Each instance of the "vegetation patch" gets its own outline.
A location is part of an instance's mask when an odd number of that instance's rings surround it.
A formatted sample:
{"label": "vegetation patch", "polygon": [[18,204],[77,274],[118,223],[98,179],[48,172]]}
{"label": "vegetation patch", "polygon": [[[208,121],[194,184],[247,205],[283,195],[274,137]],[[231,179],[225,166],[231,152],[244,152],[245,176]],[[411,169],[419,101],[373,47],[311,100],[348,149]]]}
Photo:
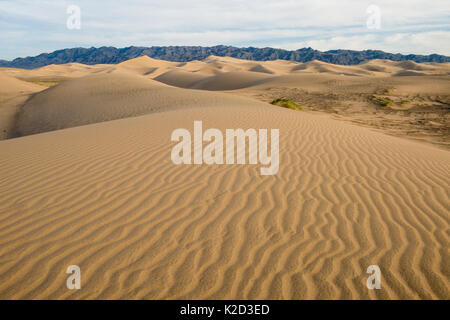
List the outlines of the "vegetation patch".
{"label": "vegetation patch", "polygon": [[291,100],[289,99],[285,99],[279,98],[272,101],[271,104],[294,110],[303,110],[303,108],[302,107]]}
{"label": "vegetation patch", "polygon": [[409,104],[411,102],[408,100],[401,100],[400,103],[401,107],[402,106]]}
{"label": "vegetation patch", "polygon": [[373,95],[370,97],[370,101],[380,106],[387,107],[385,106],[389,106],[393,104],[393,102],[390,98],[382,97],[377,97]]}

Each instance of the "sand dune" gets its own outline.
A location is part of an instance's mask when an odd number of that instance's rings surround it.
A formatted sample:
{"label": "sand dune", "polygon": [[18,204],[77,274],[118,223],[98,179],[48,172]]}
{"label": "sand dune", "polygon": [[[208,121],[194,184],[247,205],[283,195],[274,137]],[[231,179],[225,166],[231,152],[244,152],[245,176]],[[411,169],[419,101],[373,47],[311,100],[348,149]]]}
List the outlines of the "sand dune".
{"label": "sand dune", "polygon": [[173,68],[177,65],[177,63],[166,61],[153,59],[147,56],[143,56],[137,58],[122,62],[114,66],[114,71],[127,71],[134,74],[145,75],[149,75],[156,76]]}
{"label": "sand dune", "polygon": [[23,136],[88,124],[106,121],[183,108],[193,108],[205,106],[214,107],[222,107],[227,105],[258,104],[264,106],[265,104],[242,97],[223,94],[188,90],[167,86],[159,82],[139,76],[121,73],[93,75],[64,82],[57,86],[35,95],[24,104],[16,117],[15,131],[17,136]]}
{"label": "sand dune", "polygon": [[260,64],[258,64],[249,68],[249,71],[254,72],[259,72],[263,73],[274,74],[275,72],[271,70],[266,67],[265,67]]}
{"label": "sand dune", "polygon": [[[15,124],[15,117],[19,110],[19,106],[23,104],[28,99],[31,94],[45,89],[46,87],[38,84],[21,80],[14,77],[6,73],[0,73],[0,84],[1,82],[0,91],[0,140],[6,139],[14,136],[13,135]],[[8,71],[14,73],[14,69],[8,69]]]}
{"label": "sand dune", "polygon": [[250,87],[271,78],[271,76],[265,73],[258,72],[240,71],[233,71],[224,73],[204,79],[191,87],[195,89],[212,90],[233,90]]}
{"label": "sand dune", "polygon": [[[33,70],[0,68],[0,75],[9,77],[4,88],[9,93],[0,100],[0,139],[80,125],[144,114],[155,111],[155,103],[144,106],[142,100],[152,98],[147,93],[141,94],[152,80],[174,87],[207,91],[224,91],[265,102],[287,97],[302,106],[304,110],[326,112],[340,119],[381,130],[387,133],[438,145],[445,148],[450,148],[450,117],[448,110],[450,103],[450,63],[418,63],[407,61],[372,60],[355,66],[334,65],[318,61],[299,63],[291,61],[250,61],[227,57],[211,56],[202,61],[172,62],[158,60],[143,56],[114,65],[100,65],[88,66],[76,63],[48,66]],[[65,96],[75,86],[74,90],[82,101],[87,93],[76,88],[83,80],[63,84],[63,82],[94,75],[108,79],[111,74],[115,77],[136,78],[127,86],[135,86],[142,89],[140,93],[133,92],[133,103],[140,101],[137,108],[126,103],[126,98],[114,100],[107,90],[102,94],[115,108],[107,111],[108,106],[91,97],[95,116],[90,120],[89,113],[82,115],[71,99],[57,98],[61,90]],[[75,116],[73,120],[59,124],[59,120],[53,121],[55,109]],[[30,91],[12,90],[10,85],[16,81],[39,87]],[[31,96],[37,92],[60,84],[61,88]],[[38,112],[41,104],[45,112]],[[121,85],[116,80],[116,87]]]}
{"label": "sand dune", "polygon": [[5,68],[0,68],[0,74],[6,74],[12,76],[21,80],[45,86],[47,87],[55,85],[65,80],[77,78],[97,73],[109,72],[117,67],[109,65],[85,65],[77,63],[68,63],[70,64],[56,65],[50,65],[35,69],[29,70]]}
{"label": "sand dune", "polygon": [[371,73],[358,66],[349,66],[335,65],[315,60],[306,63],[295,65],[297,66],[292,67],[291,72],[298,72],[298,71],[317,74],[318,73],[322,73],[342,75],[370,75]]}
{"label": "sand dune", "polygon": [[194,87],[197,83],[201,83],[205,81],[205,79],[210,79],[211,75],[200,72],[192,72],[176,69],[178,70],[172,70],[164,73],[154,78],[154,80],[173,86],[184,88],[190,88]]}
{"label": "sand dune", "polygon": [[[447,137],[449,64],[412,64],[378,60],[355,66],[336,66],[315,62],[302,64],[286,61],[257,62],[211,56],[203,61],[176,63],[160,61],[144,57],[109,66],[60,65],[33,70],[0,69],[0,79],[5,85],[0,93],[9,99],[0,100],[0,124],[7,119],[19,138],[0,141],[0,299],[384,299],[450,299],[449,227],[450,223],[450,152],[434,146],[384,134],[387,125],[427,117],[421,128],[440,128],[441,137]],[[202,120],[204,128],[255,128],[280,129],[280,168],[275,176],[260,176],[260,165],[175,165],[171,160],[171,133],[178,128],[192,129],[194,120]],[[81,267],[83,289],[72,291],[66,288],[66,267],[74,264]],[[376,264],[382,269],[382,290],[367,290],[367,267]],[[264,102],[279,97],[292,99],[304,107],[304,112],[277,107]],[[316,109],[351,119],[359,125],[336,120]],[[384,132],[362,127],[380,119]],[[395,76],[400,72],[421,72],[421,76]],[[439,131],[427,131],[429,138]],[[432,119],[427,110],[438,115]]]}
{"label": "sand dune", "polygon": [[407,70],[403,70],[394,74],[394,76],[422,76],[426,74],[424,73],[413,71]]}
{"label": "sand dune", "polygon": [[223,72],[220,68],[217,68],[210,64],[203,61],[200,61],[197,60],[193,61],[180,63],[177,65],[177,69],[184,71],[190,72],[194,74],[197,73],[204,75],[208,75],[210,76],[219,74]]}
{"label": "sand dune", "polygon": [[397,62],[386,60],[372,60],[367,62],[360,65],[360,67],[364,68],[370,71],[381,72],[385,73],[387,75],[391,74],[391,75],[403,72],[409,71],[413,71],[422,72],[423,75],[450,75],[450,63],[433,64],[435,63],[418,63],[411,61],[403,61]]}
{"label": "sand dune", "polygon": [[239,89],[252,87],[258,84],[265,83],[270,79],[272,79],[271,75],[264,72],[240,71],[233,71],[221,73],[212,76],[202,73],[195,73],[178,70],[174,70],[162,74],[154,79],[163,83],[173,86],[184,88],[199,89],[203,90],[218,91],[234,90]]}
{"label": "sand dune", "polygon": [[0,80],[2,84],[0,87],[0,97],[8,97],[16,95],[20,93],[26,93],[35,92],[39,91],[43,89],[43,87],[37,84],[32,83],[21,80],[9,75],[5,74],[0,74]]}
{"label": "sand dune", "polygon": [[[178,110],[63,130],[0,142],[0,209],[2,221],[0,232],[0,298],[99,298],[103,299],[120,298],[215,298],[299,299],[310,298],[369,298],[448,299],[450,295],[448,278],[449,172],[450,156],[448,152],[314,115],[276,108],[239,105],[220,110],[214,107]],[[176,128],[191,128],[195,119],[202,119],[206,127],[227,128],[241,127],[280,128],[280,172],[275,176],[260,176],[257,166],[242,165],[214,166],[175,166],[170,159],[170,133]],[[70,291],[65,288],[65,268],[71,264],[80,265],[83,274],[82,291]],[[367,290],[365,269],[372,264],[379,265],[383,274],[382,290]]]}

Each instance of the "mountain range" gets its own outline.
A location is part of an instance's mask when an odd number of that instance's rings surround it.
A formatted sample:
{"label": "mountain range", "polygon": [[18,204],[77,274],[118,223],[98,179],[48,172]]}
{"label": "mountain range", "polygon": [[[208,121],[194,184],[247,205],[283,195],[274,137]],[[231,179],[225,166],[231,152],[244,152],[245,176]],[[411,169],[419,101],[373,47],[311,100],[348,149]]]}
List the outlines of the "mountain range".
{"label": "mountain range", "polygon": [[305,62],[316,60],[334,64],[347,65],[355,65],[373,59],[386,59],[396,61],[410,60],[416,62],[450,62],[450,57],[436,54],[422,55],[408,54],[408,55],[388,53],[380,50],[365,50],[361,51],[349,50],[337,50],[321,51],[310,48],[304,48],[296,50],[286,50],[267,47],[263,48],[248,47],[242,48],[230,46],[219,45],[210,47],[194,46],[164,46],[138,47],[134,46],[123,48],[108,47],[74,48],[58,50],[51,53],[43,53],[33,57],[17,58],[11,61],[0,60],[0,67],[10,67],[31,69],[53,64],[61,64],[75,62],[91,65],[98,64],[115,64],[144,55],[157,59],[172,61],[185,62],[195,60],[201,60],[211,55],[220,56],[227,56],[242,59],[261,61],[275,60],[279,59],[300,62]]}

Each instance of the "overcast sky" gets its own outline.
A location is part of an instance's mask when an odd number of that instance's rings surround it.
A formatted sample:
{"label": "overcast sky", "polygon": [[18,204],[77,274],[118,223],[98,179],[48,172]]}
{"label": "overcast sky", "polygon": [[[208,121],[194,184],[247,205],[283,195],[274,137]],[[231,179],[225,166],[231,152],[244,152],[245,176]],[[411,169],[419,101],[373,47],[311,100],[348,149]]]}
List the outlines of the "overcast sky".
{"label": "overcast sky", "polygon": [[[111,0],[99,1],[85,0],[63,1],[37,0],[0,0],[0,59],[12,59],[72,47],[111,46],[115,47],[165,45],[197,45],[208,46],[220,44],[244,47],[248,46],[293,49],[308,47],[321,50],[338,49],[378,49],[394,53],[437,54],[450,55],[450,0],[391,0],[387,1],[343,0],[247,0],[243,1],[229,0],[163,0],[129,0],[117,1]],[[69,5],[77,5],[81,11],[81,29],[71,29],[67,28],[67,9]],[[374,17],[373,11],[368,14],[367,9],[372,3],[380,9],[380,28],[367,28],[367,20]],[[370,26],[375,26],[372,18]]]}

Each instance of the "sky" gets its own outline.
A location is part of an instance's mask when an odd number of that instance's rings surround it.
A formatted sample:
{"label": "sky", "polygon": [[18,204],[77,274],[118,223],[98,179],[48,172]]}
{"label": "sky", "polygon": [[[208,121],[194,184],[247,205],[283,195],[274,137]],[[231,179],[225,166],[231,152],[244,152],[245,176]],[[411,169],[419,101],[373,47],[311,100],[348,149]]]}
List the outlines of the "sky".
{"label": "sky", "polygon": [[39,0],[0,0],[0,59],[10,60],[19,57],[31,56],[64,48],[112,46],[118,47],[137,46],[193,45],[210,46],[222,44],[243,47],[272,47],[292,50],[308,47],[320,50],[343,49],[363,50],[368,49],[377,49],[393,53],[436,54],[450,55],[450,0],[382,0],[376,1],[354,0],[220,0],[154,0],[99,1],[85,0],[61,1]]}

